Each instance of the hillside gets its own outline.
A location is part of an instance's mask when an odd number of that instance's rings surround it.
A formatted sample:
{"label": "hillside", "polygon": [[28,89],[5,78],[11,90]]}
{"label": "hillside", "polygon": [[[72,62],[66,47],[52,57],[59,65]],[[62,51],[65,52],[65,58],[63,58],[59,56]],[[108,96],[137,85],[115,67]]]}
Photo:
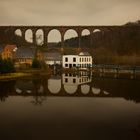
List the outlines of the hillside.
{"label": "hillside", "polygon": [[[82,36],[81,41],[81,47],[84,48],[96,48],[94,49],[100,48],[104,48],[117,53],[120,54],[131,54],[136,53],[140,54],[140,30],[137,30],[137,27],[136,29],[135,26],[130,30],[123,30],[113,29],[112,31],[96,32],[92,34],[92,44],[90,44],[90,36]],[[66,40],[65,39],[64,46],[67,47],[77,47],[78,45],[78,37],[74,38],[73,38]],[[124,25],[125,26],[127,26],[140,25],[140,21],[138,22],[132,23],[130,22]],[[60,46],[58,43],[58,47]]]}
{"label": "hillside", "polygon": [[[122,26],[125,26],[123,27],[134,26],[131,29],[127,28],[123,30],[120,30],[116,28],[110,31],[98,32],[93,33],[92,36],[92,43],[90,46],[90,36],[82,36],[81,41],[81,49],[87,51],[89,51],[92,55],[94,57],[95,63],[119,64],[136,65],[140,65],[140,30],[137,30],[136,25],[138,26],[140,25],[140,21],[136,21],[138,22],[130,22]],[[78,38],[76,37],[77,38],[72,38],[67,40],[64,42],[65,50],[65,54],[69,54],[74,48],[77,48],[78,44]],[[60,45],[59,43],[57,47],[61,46]]]}

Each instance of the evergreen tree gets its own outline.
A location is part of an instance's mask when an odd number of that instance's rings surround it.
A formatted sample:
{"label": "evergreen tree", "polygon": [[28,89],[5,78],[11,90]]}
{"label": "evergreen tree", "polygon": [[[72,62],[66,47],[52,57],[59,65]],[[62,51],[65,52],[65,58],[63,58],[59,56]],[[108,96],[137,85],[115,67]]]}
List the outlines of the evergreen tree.
{"label": "evergreen tree", "polygon": [[13,62],[10,58],[2,60],[4,59],[0,58],[0,73],[10,73],[15,71],[14,64]]}
{"label": "evergreen tree", "polygon": [[35,58],[34,57],[32,64],[32,68],[41,68],[41,66],[40,61]]}

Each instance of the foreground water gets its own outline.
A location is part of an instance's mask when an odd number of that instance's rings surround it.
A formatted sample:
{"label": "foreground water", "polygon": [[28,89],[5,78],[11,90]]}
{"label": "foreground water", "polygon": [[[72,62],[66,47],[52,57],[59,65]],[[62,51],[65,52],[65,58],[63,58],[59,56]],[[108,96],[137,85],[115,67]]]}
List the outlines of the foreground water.
{"label": "foreground water", "polygon": [[87,73],[81,73],[79,74],[73,74],[51,75],[47,77],[36,77],[26,78],[10,81],[0,82],[0,139],[5,140],[36,140],[57,139],[96,140],[103,140],[101,139],[110,140],[140,140],[140,81],[138,80],[119,79],[103,78],[95,77]]}

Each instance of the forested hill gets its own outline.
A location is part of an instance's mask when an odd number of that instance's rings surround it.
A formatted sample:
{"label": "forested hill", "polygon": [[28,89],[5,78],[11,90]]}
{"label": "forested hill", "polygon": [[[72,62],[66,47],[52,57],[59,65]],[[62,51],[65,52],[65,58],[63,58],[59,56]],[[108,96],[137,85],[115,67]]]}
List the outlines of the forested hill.
{"label": "forested hill", "polygon": [[[111,51],[122,55],[125,54],[131,54],[135,53],[140,54],[140,29],[136,28],[136,25],[140,25],[140,21],[136,21],[138,22],[130,22],[122,26],[134,26],[130,28],[132,29],[126,28],[122,29],[124,30],[120,30],[116,28],[115,28],[110,31],[111,30],[107,30],[103,32],[96,32],[92,34],[92,44],[90,44],[90,37],[89,35],[85,36],[82,36],[81,41],[81,47],[85,47],[87,48],[91,47],[96,49],[100,48],[104,48]],[[74,38],[73,38],[66,40],[65,41],[64,45],[68,47],[77,47],[78,45],[78,37]],[[60,44],[57,45],[60,46]]]}

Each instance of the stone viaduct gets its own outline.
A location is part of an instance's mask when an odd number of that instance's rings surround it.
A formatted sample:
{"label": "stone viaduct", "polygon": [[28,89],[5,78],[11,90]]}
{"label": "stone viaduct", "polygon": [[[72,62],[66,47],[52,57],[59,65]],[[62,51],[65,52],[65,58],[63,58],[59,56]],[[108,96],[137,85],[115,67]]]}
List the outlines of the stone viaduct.
{"label": "stone viaduct", "polygon": [[95,30],[97,30],[101,31],[102,34],[104,34],[104,32],[109,31],[110,33],[110,35],[111,37],[114,30],[117,32],[119,37],[119,33],[122,33],[126,31],[127,30],[135,29],[140,31],[140,26],[0,26],[0,29],[4,30],[4,32],[10,32],[11,35],[15,35],[16,30],[20,30],[22,35],[20,36],[24,39],[25,39],[25,35],[27,30],[31,30],[32,32],[33,42],[31,42],[35,45],[37,44],[36,39],[36,33],[38,30],[42,30],[43,34],[43,45],[46,46],[47,46],[48,42],[48,36],[50,31],[54,30],[54,29],[59,31],[61,36],[61,46],[63,49],[64,45],[64,36],[67,31],[71,29],[75,31],[76,31],[78,38],[78,47],[80,47],[81,41],[81,39],[82,33],[85,29],[89,31],[90,39],[90,44],[92,44],[92,36]]}
{"label": "stone viaduct", "polygon": [[101,32],[103,35],[105,31],[110,31],[110,35],[114,29],[119,33],[127,30],[134,29],[134,28],[140,30],[140,26],[0,26],[0,30],[4,30],[4,32],[9,32],[13,34],[14,35],[16,31],[16,30],[20,30],[22,35],[22,38],[25,39],[25,34],[27,30],[31,30],[32,32],[33,42],[31,43],[35,44],[37,43],[36,40],[36,33],[38,30],[42,30],[44,39],[43,38],[43,42],[44,46],[47,46],[48,40],[48,36],[49,32],[55,29],[59,31],[61,36],[61,47],[64,47],[64,36],[67,31],[71,29],[75,31],[76,31],[78,38],[78,45],[80,48],[81,40],[82,32],[86,29],[88,30],[90,34],[89,33],[90,37],[90,43],[92,43],[92,36],[94,31],[97,30],[101,31]]}

